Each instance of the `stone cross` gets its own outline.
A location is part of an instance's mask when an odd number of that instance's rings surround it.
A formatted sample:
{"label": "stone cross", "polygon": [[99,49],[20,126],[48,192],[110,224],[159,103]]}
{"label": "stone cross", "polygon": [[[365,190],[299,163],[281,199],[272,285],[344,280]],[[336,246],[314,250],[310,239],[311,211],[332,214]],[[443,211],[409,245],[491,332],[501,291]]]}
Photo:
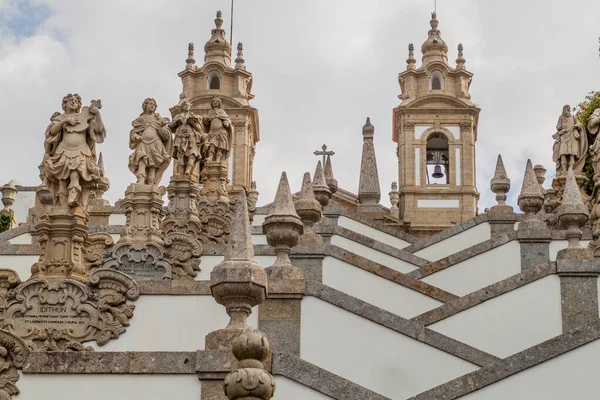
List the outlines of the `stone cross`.
{"label": "stone cross", "polygon": [[322,155],[323,159],[323,164],[321,165],[325,165],[326,163],[326,156],[329,155],[333,155],[336,153],[333,151],[327,151],[328,146],[325,144],[322,145],[322,150],[320,151],[318,150],[313,153],[318,156],[321,155]]}

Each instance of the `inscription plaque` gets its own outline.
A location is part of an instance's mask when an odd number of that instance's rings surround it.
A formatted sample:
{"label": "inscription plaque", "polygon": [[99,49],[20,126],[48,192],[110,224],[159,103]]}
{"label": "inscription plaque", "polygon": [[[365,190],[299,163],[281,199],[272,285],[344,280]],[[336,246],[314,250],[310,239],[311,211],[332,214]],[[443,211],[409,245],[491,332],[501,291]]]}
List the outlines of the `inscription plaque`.
{"label": "inscription plaque", "polygon": [[124,273],[136,280],[154,280],[171,279],[172,275],[172,268],[170,263],[164,257],[164,253],[161,247],[155,244],[139,245],[135,245],[128,243],[115,245],[110,256],[104,263],[103,268],[115,269]]}

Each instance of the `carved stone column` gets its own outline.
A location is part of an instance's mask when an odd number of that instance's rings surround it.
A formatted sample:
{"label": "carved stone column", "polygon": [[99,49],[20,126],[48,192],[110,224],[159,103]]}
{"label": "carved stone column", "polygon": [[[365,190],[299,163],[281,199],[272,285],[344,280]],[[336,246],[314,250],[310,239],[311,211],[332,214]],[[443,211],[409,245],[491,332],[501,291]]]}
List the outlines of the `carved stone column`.
{"label": "carved stone column", "polygon": [[227,165],[221,162],[210,161],[206,161],[205,165],[201,172],[201,181],[203,185],[203,188],[201,192],[201,196],[210,202],[214,202],[218,201],[225,202],[229,202],[229,198],[227,188],[228,182],[228,174]]}
{"label": "carved stone column", "polygon": [[126,223],[121,233],[121,237],[118,243],[141,244],[151,243],[158,244],[163,244],[162,233],[161,235],[160,224],[163,202],[158,186],[154,185],[138,184],[132,184],[126,189],[125,198],[122,203],[122,207],[125,211],[126,219]]}
{"label": "carved stone column", "polygon": [[267,243],[275,248],[277,259],[273,265],[264,269],[268,277],[269,295],[265,302],[259,306],[259,328],[270,337],[275,352],[281,352],[300,356],[300,339],[301,301],[305,293],[305,283],[303,271],[291,264],[289,255],[291,248],[297,245],[303,230],[303,225],[295,210],[293,201],[286,174],[283,171],[275,198],[273,212],[264,219],[263,228],[266,235]]}
{"label": "carved stone column", "polygon": [[167,190],[169,202],[167,208],[167,213],[162,223],[162,233],[165,235],[171,232],[177,232],[189,234],[195,237],[201,230],[201,224],[198,216],[197,203],[199,197],[200,189],[199,185],[192,180],[191,177],[182,175],[174,175],[170,180]]}
{"label": "carved stone column", "polygon": [[522,188],[518,200],[518,204],[521,210],[525,212],[525,219],[519,226],[517,230],[517,239],[519,240],[521,249],[521,264],[522,270],[534,268],[539,265],[549,263],[549,244],[551,240],[551,232],[547,225],[536,216],[543,204],[544,199],[530,160],[527,163]]}

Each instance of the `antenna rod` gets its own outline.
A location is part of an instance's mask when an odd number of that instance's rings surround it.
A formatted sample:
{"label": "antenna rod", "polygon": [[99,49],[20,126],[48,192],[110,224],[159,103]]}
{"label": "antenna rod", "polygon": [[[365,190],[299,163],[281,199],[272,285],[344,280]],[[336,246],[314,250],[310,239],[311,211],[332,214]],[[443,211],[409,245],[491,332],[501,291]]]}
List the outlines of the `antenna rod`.
{"label": "antenna rod", "polygon": [[230,27],[230,42],[233,47],[233,38],[232,34],[233,30],[233,16],[234,4],[234,0],[231,0],[231,8]]}
{"label": "antenna rod", "polygon": [[434,11],[437,15],[437,0],[434,0]]}

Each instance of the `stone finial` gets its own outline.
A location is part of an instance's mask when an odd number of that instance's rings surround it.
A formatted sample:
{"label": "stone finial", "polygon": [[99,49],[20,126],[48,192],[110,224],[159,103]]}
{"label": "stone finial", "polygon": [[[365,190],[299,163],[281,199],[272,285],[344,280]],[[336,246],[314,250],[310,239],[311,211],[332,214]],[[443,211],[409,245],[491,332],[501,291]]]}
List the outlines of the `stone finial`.
{"label": "stone finial", "polygon": [[399,200],[399,193],[397,189],[397,182],[392,182],[391,186],[391,190],[389,193],[389,197],[391,205],[390,211],[390,215],[395,218],[399,218],[399,206],[398,208]]}
{"label": "stone finial", "polygon": [[455,68],[460,69],[464,69],[464,65],[466,62],[463,55],[463,45],[464,44],[460,43],[458,45],[458,56],[456,60],[457,67]]}
{"label": "stone finial", "polygon": [[538,182],[534,172],[530,158],[527,161],[524,177],[520,194],[518,198],[518,204],[522,211],[529,215],[529,216],[534,215],[541,209],[544,199]]}
{"label": "stone finial", "polygon": [[269,245],[275,248],[277,258],[274,264],[266,269],[269,277],[297,279],[302,279],[303,275],[301,270],[292,266],[289,257],[290,249],[297,245],[300,237],[303,233],[303,225],[302,221],[298,215],[295,208],[286,173],[284,171],[281,176],[278,188],[275,196],[273,212],[266,217],[263,223],[263,228]]}
{"label": "stone finial", "polygon": [[574,175],[572,168],[569,168],[565,185],[562,203],[557,209],[557,213],[558,223],[561,228],[566,229],[566,237],[569,243],[567,249],[581,249],[579,242],[582,236],[581,228],[586,224],[589,216],[588,207],[582,202],[581,194]]}
{"label": "stone finial", "polygon": [[[211,271],[210,285],[212,294],[216,301],[224,306],[231,319],[226,330],[231,331],[245,330],[247,326],[247,319],[251,312],[252,307],[263,302],[266,296],[267,280],[264,269],[258,266],[254,260],[254,254],[250,228],[247,204],[245,193],[241,192],[235,201],[235,210],[229,242],[225,252],[224,260]],[[231,339],[230,335],[227,340]]]}
{"label": "stone finial", "polygon": [[245,70],[246,69],[245,65],[245,61],[243,57],[243,44],[242,42],[238,42],[237,47],[237,56],[235,60],[235,69],[241,69]]}
{"label": "stone finial", "polygon": [[546,168],[542,165],[538,165],[540,164],[534,166],[534,170],[538,183],[539,183],[541,187],[545,181]]}
{"label": "stone finial", "polygon": [[314,232],[313,225],[321,219],[321,213],[322,211],[320,203],[316,200],[313,189],[310,173],[306,172],[304,175],[300,194],[294,204],[297,213],[301,219],[304,225],[304,232],[300,239],[301,243],[322,243],[322,238]]}
{"label": "stone finial", "polygon": [[15,185],[15,180],[12,180],[7,184],[1,187],[0,191],[2,195],[2,202],[6,211],[12,210],[18,191]]}
{"label": "stone finial", "polygon": [[211,36],[204,46],[205,54],[204,60],[205,64],[212,61],[217,62],[229,68],[231,63],[231,46],[227,41],[225,37],[225,31],[222,27],[223,23],[222,15],[221,11],[217,11],[217,16],[215,20],[215,28],[211,30]]}
{"label": "stone finial", "polygon": [[500,206],[506,205],[507,193],[510,189],[511,182],[507,175],[503,162],[501,155],[499,153],[497,160],[494,176],[491,181],[491,191],[496,194],[496,200]]}
{"label": "stone finial", "polygon": [[258,199],[259,193],[257,190],[257,186],[256,181],[251,181],[250,186],[250,188],[247,193],[248,206],[251,219],[253,219],[255,211],[256,211],[256,206]]}
{"label": "stone finial", "polygon": [[423,65],[429,64],[430,62],[437,61],[441,61],[447,64],[447,60],[448,46],[441,37],[441,33],[438,29],[439,22],[437,18],[435,11],[431,16],[430,24],[431,28],[428,33],[428,37],[421,47],[421,50],[423,55],[422,59]]}
{"label": "stone finial", "polygon": [[195,65],[194,50],[194,43],[190,42],[188,45],[188,56],[186,60],[186,69],[193,69]]}
{"label": "stone finial", "polygon": [[362,128],[363,140],[362,156],[359,182],[358,199],[360,205],[376,205],[379,203],[381,194],[377,166],[373,141],[374,133],[374,127],[371,123],[369,118],[367,118],[366,123]]}
{"label": "stone finial", "polygon": [[325,175],[323,170],[321,161],[319,160],[314,174],[313,189],[315,197],[322,207],[327,206],[332,195],[331,191],[328,186]]}
{"label": "stone finial", "polygon": [[408,48],[408,57],[406,61],[407,65],[407,70],[411,70],[416,69],[416,60],[414,56],[414,47],[413,43],[409,43]]}
{"label": "stone finial", "polygon": [[275,382],[273,377],[269,373],[265,371],[263,361],[270,355],[270,346],[265,334],[253,328],[249,328],[234,341],[232,348],[233,354],[239,362],[237,370],[231,372],[224,380],[224,387],[225,393],[230,400],[242,399],[245,400],[268,400],[272,398],[275,392]]}
{"label": "stone finial", "polygon": [[325,176],[327,184],[332,194],[336,193],[338,189],[338,182],[334,177],[334,176],[332,168],[332,164],[330,155],[327,155],[324,171]]}

